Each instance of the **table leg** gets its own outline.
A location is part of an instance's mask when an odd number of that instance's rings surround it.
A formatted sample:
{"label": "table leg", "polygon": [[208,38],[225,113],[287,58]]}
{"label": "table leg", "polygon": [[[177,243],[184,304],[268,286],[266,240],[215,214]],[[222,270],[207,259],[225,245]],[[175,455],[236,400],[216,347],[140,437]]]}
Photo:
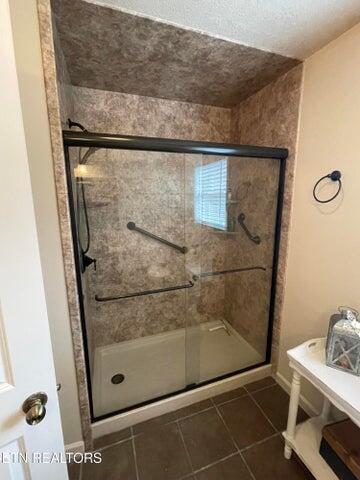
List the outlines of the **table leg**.
{"label": "table leg", "polygon": [[292,451],[291,442],[294,440],[296,424],[300,391],[300,383],[301,377],[299,373],[294,370],[293,373],[291,392],[289,407],[287,426],[285,437],[285,444],[284,455],[286,459],[290,459]]}
{"label": "table leg", "polygon": [[323,401],[323,405],[322,409],[321,416],[325,423],[329,421],[329,419],[331,411],[331,404],[328,398],[326,397],[324,397]]}

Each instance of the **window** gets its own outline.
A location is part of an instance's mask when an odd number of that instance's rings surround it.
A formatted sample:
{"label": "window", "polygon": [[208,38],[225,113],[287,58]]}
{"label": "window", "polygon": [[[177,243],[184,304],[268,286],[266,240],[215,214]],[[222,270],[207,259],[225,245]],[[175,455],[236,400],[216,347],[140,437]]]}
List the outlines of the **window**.
{"label": "window", "polygon": [[227,230],[227,159],[222,160],[195,167],[194,215],[196,223],[203,224],[215,228],[223,230]]}

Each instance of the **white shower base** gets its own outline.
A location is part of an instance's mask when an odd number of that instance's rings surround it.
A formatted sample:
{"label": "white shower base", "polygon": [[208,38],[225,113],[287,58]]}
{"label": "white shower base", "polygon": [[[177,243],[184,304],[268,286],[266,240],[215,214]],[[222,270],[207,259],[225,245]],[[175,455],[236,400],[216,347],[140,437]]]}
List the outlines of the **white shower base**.
{"label": "white shower base", "polygon": [[[226,322],[230,335],[223,329],[209,330],[222,325],[222,321],[211,321],[192,328],[181,329],[102,347],[95,348],[93,381],[92,385],[94,414],[96,417],[129,407],[174,392],[184,389],[186,385],[199,383],[263,362],[264,358],[253,348]],[[119,384],[112,384],[111,377],[119,372],[125,376],[125,380]]]}

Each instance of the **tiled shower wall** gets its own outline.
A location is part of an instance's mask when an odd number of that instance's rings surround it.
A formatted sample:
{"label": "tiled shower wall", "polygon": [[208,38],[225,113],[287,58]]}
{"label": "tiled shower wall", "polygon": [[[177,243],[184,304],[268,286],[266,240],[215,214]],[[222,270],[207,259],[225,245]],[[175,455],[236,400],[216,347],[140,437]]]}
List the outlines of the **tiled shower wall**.
{"label": "tiled shower wall", "polygon": [[84,124],[89,131],[104,132],[109,132],[127,135],[136,135],[166,138],[221,142],[230,142],[231,109],[189,103],[120,93],[80,87],[71,87],[75,109],[74,114],[76,118]]}
{"label": "tiled shower wall", "polygon": [[[237,208],[245,211],[247,219],[264,239],[260,246],[255,246],[239,235],[235,237],[221,235],[208,229],[194,234],[194,224],[169,223],[171,215],[158,207],[159,216],[155,219],[140,204],[134,213],[140,226],[152,229],[177,243],[181,239],[188,243],[193,236],[186,263],[181,254],[159,247],[151,249],[152,245],[127,230],[125,205],[117,184],[128,168],[128,185],[134,182],[135,159],[131,159],[132,153],[101,150],[92,156],[90,162],[96,163],[101,178],[93,179],[94,188],[87,188],[90,203],[101,204],[101,197],[117,190],[117,205],[123,205],[121,230],[123,242],[108,228],[102,228],[106,217],[110,226],[117,216],[102,207],[90,207],[90,218],[94,229],[98,231],[91,254],[98,258],[98,273],[89,272],[85,275],[86,305],[91,321],[87,328],[91,347],[96,347],[188,325],[190,320],[184,316],[184,301],[190,308],[192,318],[198,312],[197,322],[217,317],[226,318],[243,337],[261,353],[265,347],[269,305],[268,286],[271,279],[277,165],[267,159],[255,161],[240,159],[229,163],[230,183],[235,181],[234,191],[252,190]],[[57,50],[60,68],[60,99],[65,111],[90,130],[134,135],[287,147],[290,151],[287,168],[284,216],[285,233],[282,233],[282,252],[280,262],[284,261],[291,196],[302,66],[296,67],[234,108],[230,109],[70,86],[60,45]],[[146,297],[113,304],[100,304],[93,301],[95,293],[105,295],[159,287],[185,282],[191,277],[190,273],[207,265],[209,270],[241,267],[245,266],[264,266],[267,270],[203,280],[201,289],[160,294],[157,303]],[[192,217],[189,197],[181,198],[180,178],[186,170],[184,160],[172,154],[170,164],[178,164],[177,175],[178,194],[170,196],[177,199],[177,218],[182,211],[188,223]],[[157,285],[159,277],[143,275],[151,262],[148,257],[155,252],[162,257],[153,261],[155,265],[172,265],[172,272],[162,277],[161,285]],[[274,338],[273,359],[276,355],[282,292],[284,285],[284,268],[280,268]],[[147,191],[153,181],[150,177],[141,176],[137,180],[137,188],[143,192],[143,205],[147,198],[154,198]],[[162,177],[162,185],[168,184],[169,177],[158,164],[158,176]],[[141,259],[143,267],[124,273],[124,266],[140,265],[136,258]],[[122,244],[126,244],[128,253],[124,262],[124,250],[119,257]],[[169,195],[164,190],[162,204],[169,204]],[[142,163],[142,169],[149,157],[148,151]],[[115,159],[121,153],[122,163]],[[198,260],[201,247],[203,258]],[[137,258],[130,255],[137,250]],[[189,184],[190,175],[184,181]],[[116,188],[110,188],[115,181]],[[182,230],[182,236],[175,232]],[[198,245],[201,237],[203,245]]]}
{"label": "tiled shower wall", "polygon": [[[172,181],[177,185],[177,194],[163,191],[162,206],[176,200],[178,207],[173,206],[174,219],[184,212],[185,200],[180,186],[185,170],[184,158],[171,153],[168,160],[157,165],[157,174],[153,169],[149,154],[137,154],[137,161],[132,152],[100,150],[92,156],[90,162],[97,165],[99,178],[93,180],[95,186],[86,189],[90,202],[101,204],[110,194],[123,207],[121,228],[113,229],[114,219],[119,223],[119,217],[104,207],[90,207],[90,219],[94,238],[92,254],[98,259],[98,272],[85,274],[86,305],[91,321],[88,325],[89,342],[92,348],[183,327],[191,321],[185,317],[185,303],[191,306],[192,317],[198,311],[197,322],[224,317],[258,352],[264,352],[268,317],[272,254],[277,176],[277,164],[268,160],[238,159],[230,163],[230,183],[234,177],[234,190],[252,190],[239,208],[246,211],[247,221],[254,225],[264,240],[258,247],[237,234],[236,239],[207,230],[203,248],[202,269],[207,264],[209,270],[263,265],[268,271],[256,271],[203,281],[201,290],[181,291],[159,295],[156,301],[150,297],[131,299],[118,303],[98,303],[94,301],[94,294],[107,295],[155,288],[187,282],[190,277],[191,253],[197,258],[194,244],[187,257],[187,266],[182,255],[161,246],[152,247],[152,243],[127,230],[126,223],[132,220],[142,226],[177,243],[189,243],[189,238],[184,237],[195,227],[175,222],[169,225],[170,213],[164,214],[164,208],[143,208],[153,196],[149,190],[158,186],[157,193]],[[301,65],[233,109],[220,108],[84,88],[66,86],[63,95],[72,109],[73,116],[90,130],[134,135],[277,146],[290,148],[287,175],[288,192],[292,176],[301,76]],[[128,186],[136,182],[137,193],[142,192],[139,204],[130,217],[126,215],[124,199],[118,185],[122,177],[127,175]],[[172,265],[172,272],[162,278],[145,275],[152,261],[154,269],[159,265]],[[139,160],[143,169],[154,172],[153,178],[161,178],[160,186],[144,172],[135,179]],[[174,167],[171,179],[165,165],[170,162]],[[128,193],[132,205],[136,196],[136,192]],[[124,270],[140,264],[143,265],[124,274]],[[185,213],[189,222],[192,214],[188,207]],[[204,237],[204,229],[197,237]],[[285,95],[289,101],[282,102]],[[186,180],[188,187],[190,175]]]}
{"label": "tiled shower wall", "polygon": [[65,130],[67,127],[67,120],[73,116],[74,110],[74,104],[70,79],[64,55],[62,50],[58,33],[54,19],[52,15],[52,33],[54,45],[54,53],[56,61],[56,83],[59,102],[60,116],[61,125]]}
{"label": "tiled shower wall", "polygon": [[[211,231],[206,232],[193,222],[193,182],[195,165],[202,161],[200,156],[170,153],[140,152],[101,149],[91,155],[87,167],[90,186],[85,186],[92,234],[92,245],[89,254],[97,259],[97,271],[89,271],[90,298],[92,318],[91,330],[95,347],[184,327],[189,324],[224,317],[225,279],[218,277],[204,284],[203,289],[196,286],[190,290],[183,290],[107,303],[95,302],[94,295],[105,296],[122,294],[188,283],[200,269],[200,265],[209,269],[222,268],[221,258],[225,252],[222,240]],[[75,118],[91,130],[146,136],[156,136],[220,142],[229,142],[230,122],[230,110],[221,108],[73,87]],[[139,226],[188,249],[186,256],[166,246],[157,243],[127,229],[126,224],[132,220]],[[186,304],[192,313],[186,317]],[[206,250],[201,249],[204,242],[207,246]]]}
{"label": "tiled shower wall", "polygon": [[[232,208],[232,218],[245,210],[261,238],[261,245],[256,245],[248,239],[238,225],[230,234],[194,223],[194,171],[196,166],[218,160],[223,157],[155,152],[138,152],[119,150],[98,150],[91,156],[84,170],[88,176],[84,178],[91,233],[90,256],[97,258],[97,270],[89,269],[86,275],[90,295],[86,299],[90,306],[91,321],[89,327],[96,347],[154,334],[212,320],[226,319],[263,354],[266,338],[271,274],[278,173],[278,162],[274,160],[229,158],[229,175],[230,185],[238,201]],[[95,294],[103,297],[184,284],[200,272],[219,271],[260,265],[268,270],[208,277],[190,289],[105,303],[95,301]],[[186,256],[181,253],[127,229],[127,224],[131,220],[141,227],[188,249]],[[249,334],[243,326],[242,317],[248,312],[253,323]],[[234,295],[228,295],[234,283],[243,287]],[[239,284],[237,278],[245,276],[244,281]],[[255,324],[259,324],[264,328],[259,331]]]}
{"label": "tiled shower wall", "polygon": [[[159,152],[138,152],[119,150],[103,150],[95,153],[89,162],[88,169],[96,175],[89,178],[90,186],[86,187],[92,242],[89,254],[97,259],[97,271],[89,270],[90,300],[93,304],[91,323],[96,347],[184,327],[187,322],[185,306],[187,302],[200,303],[203,307],[197,316],[197,324],[215,316],[222,316],[224,307],[224,281],[218,278],[207,290],[194,287],[191,291],[181,290],[159,294],[155,296],[144,296],[107,303],[95,302],[95,294],[105,297],[186,284],[200,268],[200,262],[212,265],[223,253],[221,243],[215,239],[211,241],[209,233],[205,236],[210,246],[205,255],[201,255],[201,242],[205,240],[200,227],[193,222],[193,191],[191,187],[195,166],[199,161],[198,156]],[[186,256],[180,252],[128,229],[126,224],[130,221],[145,229],[188,249]]]}
{"label": "tiled shower wall", "polygon": [[[98,150],[89,161],[89,165],[96,166],[98,178],[93,178],[93,186],[86,189],[88,198],[95,206],[89,209],[94,241],[92,255],[98,259],[98,273],[91,272],[89,280],[92,303],[92,318],[93,346],[100,346],[183,327],[196,317],[197,322],[224,317],[257,351],[264,352],[266,341],[271,273],[278,174],[278,163],[274,160],[233,159],[229,164],[230,185],[239,197],[239,203],[234,212],[235,219],[240,212],[245,213],[247,223],[263,240],[258,247],[242,235],[223,235],[209,229],[196,232],[196,226],[192,221],[191,195],[186,195],[184,185],[191,191],[191,161],[186,165],[183,156],[176,154],[156,154]],[[301,77],[301,67],[297,67],[274,84],[276,89],[267,87],[250,99],[244,117],[240,105],[233,110],[76,87],[72,87],[75,119],[91,130],[134,135],[211,141],[283,146],[294,149],[295,143],[283,137],[274,144],[274,137],[284,130],[281,121],[297,125],[297,99]],[[205,270],[218,270],[248,266],[263,266],[267,271],[256,271],[204,280],[200,289],[161,294],[156,297],[137,298],[107,304],[94,302],[95,293],[104,296],[186,283],[198,266]],[[191,247],[186,257],[126,229],[127,221],[135,221],[138,225],[173,241]],[[252,137],[246,136],[244,129],[246,125],[258,126]],[[106,210],[107,206],[99,206],[102,202],[120,205],[117,212]],[[274,122],[266,122],[265,118],[285,109]],[[267,142],[262,140],[261,118],[268,133]],[[293,166],[291,156],[287,170],[290,179]],[[185,317],[185,303],[190,307],[191,316]],[[284,94],[292,96],[290,102],[283,102]],[[292,136],[297,130],[284,128]],[[158,206],[153,204],[155,197],[159,202]]]}

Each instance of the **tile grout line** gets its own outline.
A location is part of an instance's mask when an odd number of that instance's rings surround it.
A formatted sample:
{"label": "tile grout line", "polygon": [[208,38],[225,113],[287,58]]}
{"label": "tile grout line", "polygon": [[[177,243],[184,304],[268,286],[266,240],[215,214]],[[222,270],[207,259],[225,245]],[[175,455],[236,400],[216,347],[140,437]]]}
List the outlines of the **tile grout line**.
{"label": "tile grout line", "polygon": [[198,414],[204,412],[213,408],[212,405],[209,407],[207,407],[197,412],[192,413],[188,415],[182,416],[172,421],[168,422],[169,423],[176,422],[180,420],[186,419]]}
{"label": "tile grout line", "polygon": [[251,391],[246,388],[246,385],[243,387],[246,391],[248,394],[255,393],[271,388],[277,385],[278,385],[274,380],[274,383],[270,385],[268,385],[264,387],[259,388],[255,390]]}
{"label": "tile grout line", "polygon": [[271,435],[267,437],[252,444],[245,447],[238,452],[243,453],[245,452],[253,447],[260,445],[265,442],[269,440],[278,436],[279,436],[279,432],[276,432]]}
{"label": "tile grout line", "polygon": [[137,457],[135,443],[135,438],[133,434],[133,430],[132,425],[130,428],[131,434],[132,450],[133,448],[134,461],[135,469],[136,479],[139,480],[139,474],[138,470]]}
{"label": "tile grout line", "polygon": [[252,479],[255,480],[256,480],[255,476],[250,468],[250,467],[247,462],[244,456],[240,450],[239,452],[240,458],[241,458]]}
{"label": "tile grout line", "polygon": [[[218,406],[220,406],[231,402],[243,397],[252,395],[250,394],[252,393],[256,393],[261,391],[266,390],[273,387],[277,385],[277,383],[274,383],[274,384],[263,387],[255,390],[251,392],[248,389],[247,391],[246,385],[242,386],[245,392],[244,394],[240,394],[237,396],[226,401],[215,404],[215,402],[212,403]],[[216,397],[211,397],[211,400],[214,400],[212,399]]]}
{"label": "tile grout line", "polygon": [[[236,451],[216,461],[197,469],[194,468],[184,439],[180,424],[179,425],[179,420],[177,421],[180,433],[186,452],[192,469],[192,473],[195,475],[200,472],[217,464],[227,460],[228,459],[238,454],[239,452],[235,443],[231,436],[231,440],[232,439],[236,449]],[[184,476],[186,477],[181,477],[179,480],[187,479],[189,475]],[[216,407],[215,410],[217,411]]]}
{"label": "tile grout line", "polygon": [[195,473],[193,472],[189,474],[178,478],[175,480],[187,480],[193,478],[194,478]]}
{"label": "tile grout line", "polygon": [[195,474],[199,473],[209,468],[227,460],[230,458],[231,458],[239,453],[240,452],[236,451],[222,458],[200,468],[194,471]]}
{"label": "tile grout line", "polygon": [[[247,393],[250,398],[259,409],[266,419],[274,429],[274,433],[270,436],[267,437],[257,442],[242,449],[238,449],[238,452],[249,472],[254,480],[256,480],[248,464],[247,463],[243,453],[255,446],[259,445],[273,438],[280,436],[282,432],[277,429],[268,416],[254,397],[255,392],[256,393],[273,387],[279,384],[275,382],[274,384],[260,389],[255,390],[251,392],[244,386]],[[220,417],[223,421],[226,427],[227,427],[226,423],[223,418],[217,406],[213,400],[213,403]],[[218,405],[220,406],[230,402],[237,399],[233,399]],[[239,398],[244,397],[244,395],[241,397],[236,397]],[[235,443],[237,448],[236,441]]]}
{"label": "tile grout line", "polygon": [[252,471],[244,455],[244,451],[245,452],[253,447],[263,443],[274,437],[278,436],[278,433],[275,433],[275,434],[251,445],[247,447],[246,447],[240,451],[239,450],[239,454],[245,465],[251,476],[253,480],[256,480],[255,474]]}
{"label": "tile grout line", "polygon": [[[238,454],[239,454],[245,465],[249,473],[253,480],[256,480],[252,472],[246,462],[232,435],[215,403],[211,400],[213,404],[213,407],[219,416],[227,431],[234,445],[236,451],[224,457],[202,467],[198,469],[194,469],[190,458],[181,429],[178,419],[177,421],[180,432],[180,434],[184,444],[186,452],[189,458],[190,464],[195,475],[209,468],[227,460],[228,459]],[[179,478],[180,480],[188,478],[188,476]],[[268,437],[264,440],[266,440],[270,437]],[[257,444],[253,444],[252,446]]]}
{"label": "tile grout line", "polygon": [[[263,443],[268,440],[277,436],[281,433],[272,423],[268,417],[257,402],[253,397],[249,391],[249,397],[254,401],[255,405],[259,408],[261,412],[269,422],[275,431],[273,434],[261,440],[241,449],[238,448],[236,442],[235,442],[225,421],[223,418],[221,413],[217,407],[217,405],[213,402],[216,409],[225,426],[234,442],[239,454],[243,460],[252,477],[255,478],[252,472],[243,455],[243,453],[253,447]],[[264,388],[259,390],[254,391],[253,393],[264,390],[266,389]],[[269,388],[269,386],[265,388]],[[273,386],[275,385],[270,385]],[[242,397],[237,397],[240,398]],[[228,403],[230,402],[225,402]]]}
{"label": "tile grout line", "polygon": [[116,445],[119,445],[135,438],[136,437],[132,435],[128,437],[112,443],[96,449],[93,451],[97,451],[102,452],[102,451],[107,449]]}
{"label": "tile grout line", "polygon": [[[279,433],[279,431],[272,422],[268,416],[262,408],[254,397],[250,392],[249,394],[250,398],[252,399],[255,404],[259,409],[266,419],[270,424],[275,431],[275,432]],[[255,391],[254,393],[256,393]]]}
{"label": "tile grout line", "polygon": [[181,438],[186,454],[189,464],[191,468],[192,473],[194,473],[195,472],[191,459],[188,449],[186,445],[182,430],[178,419],[176,422],[179,432]]}
{"label": "tile grout line", "polygon": [[247,391],[245,391],[245,393],[241,395],[240,393],[240,395],[225,401],[218,403],[213,402],[213,405],[220,406],[227,404],[236,400],[240,398],[242,398],[249,395]]}
{"label": "tile grout line", "polygon": [[254,475],[244,458],[234,438],[219,409],[218,408],[215,404],[213,400],[212,401],[213,403],[218,414],[218,415],[223,423],[225,428],[227,431],[236,449],[238,454],[239,454],[241,459],[243,460],[244,464],[253,480],[256,480]]}

